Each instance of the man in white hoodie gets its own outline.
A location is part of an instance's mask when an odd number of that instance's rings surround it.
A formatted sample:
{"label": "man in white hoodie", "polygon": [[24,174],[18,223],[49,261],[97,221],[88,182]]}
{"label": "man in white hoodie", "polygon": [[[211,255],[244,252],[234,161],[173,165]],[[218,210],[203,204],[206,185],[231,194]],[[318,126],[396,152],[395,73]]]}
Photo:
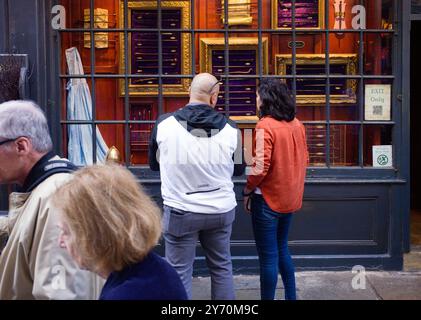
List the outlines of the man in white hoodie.
{"label": "man in white hoodie", "polygon": [[202,244],[211,276],[211,297],[216,300],[235,299],[230,248],[230,239],[235,213],[236,202],[232,179],[233,175],[243,175],[245,167],[240,132],[235,123],[214,109],[217,103],[220,83],[213,75],[202,73],[193,78],[190,90],[190,101],[185,107],[173,113],[163,115],[158,120],[152,133],[149,149],[149,163],[152,170],[160,171],[161,179],[161,188],[164,205],[163,223],[166,258],[179,274],[190,299],[193,267],[197,240]]}
{"label": "man in white hoodie", "polygon": [[5,247],[0,249],[0,299],[97,299],[103,283],[94,273],[80,270],[65,249],[59,247],[59,229],[57,225],[57,213],[51,205],[50,197],[59,186],[71,178],[71,174],[76,168],[67,160],[61,159],[52,152],[52,143],[44,113],[35,103],[28,101],[10,101],[0,105],[0,184],[17,184],[20,190],[11,194],[9,199],[9,213],[7,217],[0,217],[0,238],[8,238]]}

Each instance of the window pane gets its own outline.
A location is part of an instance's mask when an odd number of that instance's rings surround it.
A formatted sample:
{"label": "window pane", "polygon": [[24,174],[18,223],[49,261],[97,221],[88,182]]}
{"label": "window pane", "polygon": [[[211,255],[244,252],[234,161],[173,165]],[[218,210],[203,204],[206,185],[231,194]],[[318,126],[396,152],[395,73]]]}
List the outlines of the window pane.
{"label": "window pane", "polygon": [[393,25],[394,20],[395,8],[394,9],[395,0],[375,0],[365,1],[361,0],[360,3],[366,6],[366,10],[367,16],[366,20],[368,29],[392,29],[396,26]]}
{"label": "window pane", "polygon": [[392,145],[392,125],[364,125],[364,166],[373,167],[373,146],[377,146]]}
{"label": "window pane", "polygon": [[[297,114],[304,120],[326,120],[326,78],[295,78],[296,89],[295,96],[297,108]],[[293,86],[294,79],[288,79],[286,82],[292,93],[294,95]],[[301,71],[298,67],[297,69],[297,73],[311,75],[311,71],[306,74],[305,65]]]}
{"label": "window pane", "polygon": [[308,147],[310,162],[310,166],[326,166],[326,125],[319,125],[305,124],[306,131],[307,143]]}
{"label": "window pane", "polygon": [[358,166],[358,157],[359,125],[330,125],[330,140],[331,166]]}
{"label": "window pane", "polygon": [[297,105],[296,111],[296,115],[299,120],[303,121],[324,120],[326,119],[326,110],[325,106],[321,105]]}
{"label": "window pane", "polygon": [[124,144],[125,124],[99,124],[98,129],[101,134],[106,145],[109,149],[113,147],[117,149],[117,153],[119,154],[121,163],[125,163],[126,159],[125,154],[125,142]]}
{"label": "window pane", "polygon": [[[70,124],[66,125],[63,125],[63,148],[65,156],[72,162],[77,165],[90,165],[94,163],[93,156],[93,134],[92,125],[88,124]],[[102,125],[98,125],[96,132],[96,148],[97,157],[96,162],[103,162],[108,149],[115,141],[113,138],[115,134],[109,130],[105,129]]]}
{"label": "window pane", "polygon": [[364,57],[364,73],[368,75],[392,75],[392,54],[393,34],[389,33],[382,33],[380,34],[365,34],[364,37],[365,48],[364,49],[365,54]]}

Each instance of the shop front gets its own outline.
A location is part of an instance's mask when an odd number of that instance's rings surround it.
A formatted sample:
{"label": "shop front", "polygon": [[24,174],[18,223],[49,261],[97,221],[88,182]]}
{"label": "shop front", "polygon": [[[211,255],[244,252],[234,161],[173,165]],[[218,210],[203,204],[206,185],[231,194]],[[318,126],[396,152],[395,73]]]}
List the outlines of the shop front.
{"label": "shop front", "polygon": [[[256,88],[260,78],[275,77],[287,82],[296,103],[297,117],[305,124],[310,157],[303,208],[295,215],[290,236],[290,247],[297,269],[349,269],[358,264],[368,269],[402,270],[403,253],[409,250],[409,147],[409,37],[410,1],[381,0],[200,0],[161,1],[93,0],[64,0],[57,1],[3,1],[0,26],[7,31],[0,34],[0,53],[29,54],[29,73],[27,97],[37,101],[46,111],[57,150],[79,165],[102,162],[110,147],[132,171],[155,199],[161,204],[159,174],[150,170],[147,163],[149,135],[159,115],[177,110],[187,104],[190,81],[197,72],[211,72],[222,82],[216,109],[237,122],[243,133],[245,145],[259,119],[256,107]],[[238,207],[231,243],[234,266],[237,273],[256,272],[258,265],[250,218],[243,210],[241,193],[246,177],[235,178]],[[3,189],[0,209],[7,210],[5,203],[7,190]],[[199,272],[205,263],[199,250],[197,265]],[[22,12],[31,13],[31,19],[23,19]]]}

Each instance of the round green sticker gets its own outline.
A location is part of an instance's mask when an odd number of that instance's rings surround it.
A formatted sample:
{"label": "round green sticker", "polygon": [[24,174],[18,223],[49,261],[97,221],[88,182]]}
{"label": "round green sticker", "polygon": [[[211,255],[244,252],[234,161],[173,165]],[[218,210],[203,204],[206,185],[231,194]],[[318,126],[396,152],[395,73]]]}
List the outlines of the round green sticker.
{"label": "round green sticker", "polygon": [[388,164],[389,160],[387,155],[383,154],[379,155],[377,159],[377,163],[382,166],[384,166]]}

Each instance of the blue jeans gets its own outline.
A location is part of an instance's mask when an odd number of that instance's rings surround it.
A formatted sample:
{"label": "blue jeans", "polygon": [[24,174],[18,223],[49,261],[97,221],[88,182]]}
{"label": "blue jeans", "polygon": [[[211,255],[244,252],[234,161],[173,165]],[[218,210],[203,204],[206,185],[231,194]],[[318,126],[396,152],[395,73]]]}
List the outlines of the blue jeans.
{"label": "blue jeans", "polygon": [[289,228],[292,217],[292,213],[284,214],[275,212],[269,207],[261,195],[253,194],[251,201],[252,221],[253,229],[257,250],[259,256],[260,272],[261,300],[274,300],[278,277],[278,272],[280,272],[284,284],[285,292],[285,300],[296,300],[295,269],[288,248],[288,236]]}

